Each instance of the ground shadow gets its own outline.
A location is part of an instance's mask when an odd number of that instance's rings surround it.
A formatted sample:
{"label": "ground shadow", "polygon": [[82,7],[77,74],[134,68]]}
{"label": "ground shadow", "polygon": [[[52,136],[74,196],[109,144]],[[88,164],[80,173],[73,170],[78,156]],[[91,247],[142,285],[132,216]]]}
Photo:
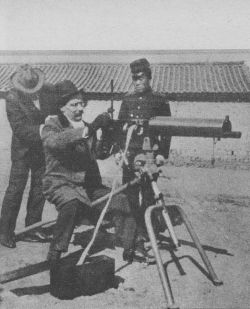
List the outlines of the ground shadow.
{"label": "ground shadow", "polygon": [[[16,242],[22,241],[25,242],[33,242],[46,243],[50,242],[52,237],[55,225],[56,224],[50,224],[50,225],[43,227],[34,228],[31,230],[26,232],[20,233],[17,235],[15,237]],[[29,236],[28,238],[29,232],[36,232],[34,231],[38,231],[43,233],[49,238],[45,240],[29,240]]]}
{"label": "ground shadow", "polygon": [[[19,268],[15,270],[7,272],[3,274],[0,274],[0,283],[5,283],[20,279],[29,276],[37,274],[44,271],[49,270],[49,264],[47,260],[41,262],[33,264],[28,265],[24,267]],[[77,251],[66,256],[67,257],[62,258],[62,260],[73,259],[79,259],[81,255],[83,250],[82,249]]]}
{"label": "ground shadow", "polygon": [[[205,251],[209,251],[218,254],[230,256],[235,256],[232,253],[228,252],[228,250],[220,248],[218,248],[211,246],[206,245],[202,245],[202,246]],[[185,240],[179,239],[178,240],[180,245],[185,245],[194,248],[196,248],[195,244],[193,242]],[[172,239],[169,237],[163,236],[165,235],[160,235],[159,238],[160,241],[165,241],[171,244],[172,244]]]}
{"label": "ground shadow", "polygon": [[50,289],[50,285],[43,285],[41,286],[33,286],[20,288],[12,289],[11,292],[12,292],[18,296],[31,295],[41,295],[47,293],[49,293]]}
{"label": "ground shadow", "polygon": [[[167,243],[162,243],[159,245],[159,249],[165,250],[169,251],[170,254],[172,259],[166,262],[163,266],[164,266],[166,275],[167,275],[167,268],[170,264],[174,263],[176,266],[178,270],[180,275],[182,276],[186,275],[186,273],[183,267],[180,262],[183,258],[186,258],[194,264],[200,271],[203,274],[214,284],[214,282],[211,276],[207,270],[198,262],[191,256],[189,255],[184,255],[180,257],[176,256],[175,251],[176,253],[176,249],[173,244],[170,238],[166,238],[171,242]],[[168,279],[169,285],[171,288],[170,283]],[[214,249],[218,249],[218,248],[212,248]],[[219,250],[223,250],[221,249],[219,249]]]}
{"label": "ground shadow", "polygon": [[123,265],[117,269],[116,268],[115,273],[117,273],[124,269],[128,266],[132,264],[128,262],[129,263],[127,263]]}
{"label": "ground shadow", "polygon": [[[49,285],[33,286],[26,287],[13,289],[10,291],[12,292],[18,296],[33,295],[42,295],[50,292],[50,285],[48,284]],[[113,288],[117,289],[121,283],[124,283],[125,279],[119,276],[116,276],[115,275]]]}
{"label": "ground shadow", "polygon": [[183,258],[186,258],[190,260],[201,272],[204,275],[211,281],[213,282],[213,281],[210,275],[206,269],[191,256],[189,255],[184,255],[180,257],[177,257],[174,252],[173,250],[168,251],[170,252],[172,258],[173,259],[169,261],[165,263],[164,262],[164,267],[167,274],[167,268],[171,263],[175,263],[176,266],[181,276],[187,275],[186,274],[186,273],[180,262]]}

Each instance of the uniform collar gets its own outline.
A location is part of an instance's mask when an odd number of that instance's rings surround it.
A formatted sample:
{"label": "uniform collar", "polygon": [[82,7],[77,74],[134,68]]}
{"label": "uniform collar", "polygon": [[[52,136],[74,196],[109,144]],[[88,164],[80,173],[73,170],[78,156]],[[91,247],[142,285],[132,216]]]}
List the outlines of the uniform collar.
{"label": "uniform collar", "polygon": [[150,87],[148,88],[143,92],[140,93],[134,92],[137,97],[143,97],[147,95],[152,93],[152,88]]}

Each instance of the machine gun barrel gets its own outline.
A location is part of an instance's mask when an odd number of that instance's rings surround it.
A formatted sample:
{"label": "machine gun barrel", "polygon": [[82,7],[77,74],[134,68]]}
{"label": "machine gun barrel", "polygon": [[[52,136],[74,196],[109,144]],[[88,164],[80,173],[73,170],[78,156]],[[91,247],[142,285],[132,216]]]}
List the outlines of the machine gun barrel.
{"label": "machine gun barrel", "polygon": [[225,123],[226,119],[212,119],[190,118],[182,118],[162,116],[158,116],[150,119],[148,124],[150,129],[156,129],[161,133],[166,136],[180,136],[199,137],[222,138],[241,138],[241,132],[235,131],[231,131],[231,122],[229,127],[225,128]]}

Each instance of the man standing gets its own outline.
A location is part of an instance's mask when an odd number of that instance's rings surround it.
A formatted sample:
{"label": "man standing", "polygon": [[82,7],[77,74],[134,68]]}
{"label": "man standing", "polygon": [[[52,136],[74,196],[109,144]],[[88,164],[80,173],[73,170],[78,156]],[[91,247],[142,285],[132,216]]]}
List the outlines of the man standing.
{"label": "man standing", "polygon": [[[58,112],[56,116],[51,116],[46,122],[42,132],[42,138],[45,152],[46,164],[46,169],[43,184],[44,193],[47,200],[55,205],[58,211],[58,215],[53,237],[48,255],[48,259],[52,265],[57,262],[60,257],[62,252],[66,252],[76,223],[79,218],[84,216],[92,218],[94,212],[100,213],[104,206],[103,203],[97,206],[93,209],[91,202],[110,192],[110,189],[102,185],[101,177],[95,156],[95,143],[96,131],[101,128],[106,129],[110,122],[110,116],[106,113],[99,115],[90,126],[82,120],[85,104],[82,94],[71,81],[66,80],[56,85],[60,99],[58,101]],[[117,235],[119,236],[124,248],[123,259],[132,263],[134,251],[134,242],[136,227],[136,223],[131,213],[129,204],[126,195],[120,194],[113,197],[107,211],[112,214],[116,228]]]}
{"label": "man standing", "polygon": [[[15,248],[16,244],[14,232],[17,218],[20,208],[23,194],[28,178],[31,171],[31,181],[29,195],[27,205],[27,212],[25,222],[25,226],[31,225],[41,220],[45,200],[42,193],[42,177],[44,170],[44,157],[40,135],[40,129],[45,120],[46,116],[50,113],[55,100],[55,94],[52,86],[44,83],[45,76],[43,72],[37,68],[33,68],[28,65],[23,65],[10,77],[13,87],[6,96],[6,107],[7,115],[12,131],[11,158],[12,164],[10,173],[9,184],[5,194],[2,206],[0,224],[0,243],[9,248]],[[31,232],[25,237],[31,240],[45,240],[46,236],[41,232]]]}
{"label": "man standing", "polygon": [[[126,124],[133,123],[142,123],[148,120],[152,117],[159,116],[171,116],[170,107],[164,96],[153,92],[150,83],[152,78],[150,65],[147,59],[143,58],[133,61],[130,65],[132,75],[132,79],[134,88],[134,92],[127,94],[122,103],[118,118]],[[148,131],[145,127],[143,133],[139,132],[133,135],[129,148],[129,153],[128,158],[129,166],[124,166],[123,173],[123,182],[126,183],[135,177],[134,169],[133,167],[136,156],[144,152],[143,147],[146,135],[150,138],[150,146],[155,150],[154,154],[157,166],[164,163],[164,159],[168,158],[171,138],[167,137],[161,136],[156,132]],[[139,187],[133,186],[126,191],[137,222],[138,228],[137,249],[145,256],[144,243],[146,235],[144,217],[145,208],[152,203],[152,197],[148,196],[144,200],[148,205],[140,205],[139,198]],[[147,189],[146,192],[150,193]]]}

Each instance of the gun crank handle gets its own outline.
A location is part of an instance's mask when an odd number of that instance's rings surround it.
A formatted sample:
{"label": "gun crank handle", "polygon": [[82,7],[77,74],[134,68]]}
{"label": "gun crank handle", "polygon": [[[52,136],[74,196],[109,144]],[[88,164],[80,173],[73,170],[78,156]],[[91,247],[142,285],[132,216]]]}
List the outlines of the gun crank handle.
{"label": "gun crank handle", "polygon": [[160,199],[164,197],[163,196],[157,185],[155,181],[153,181],[155,180],[151,181],[151,185],[154,192],[154,193],[156,199]]}

